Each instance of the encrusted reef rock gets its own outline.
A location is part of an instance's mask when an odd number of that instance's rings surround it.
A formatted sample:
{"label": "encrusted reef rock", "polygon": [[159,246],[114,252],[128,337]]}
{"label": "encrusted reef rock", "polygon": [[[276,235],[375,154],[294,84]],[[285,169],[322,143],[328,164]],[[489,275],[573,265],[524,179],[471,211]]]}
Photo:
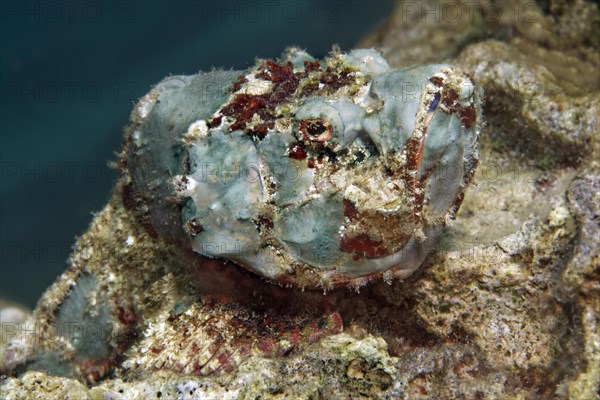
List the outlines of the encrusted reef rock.
{"label": "encrusted reef rock", "polygon": [[[181,213],[182,197],[171,195],[170,181],[157,177],[190,175],[175,169],[179,153],[165,152],[161,163],[174,168],[158,171],[149,164],[136,177],[124,176],[107,206],[96,215],[88,231],[77,242],[68,269],[42,297],[32,315],[22,314],[4,323],[0,345],[1,398],[14,399],[45,398],[111,399],[187,398],[335,398],[596,399],[600,392],[600,282],[599,243],[600,166],[597,160],[599,135],[599,13],[597,3],[582,1],[568,2],[550,0],[537,2],[399,2],[386,25],[360,45],[379,48],[392,69],[434,63],[458,66],[484,91],[482,106],[485,121],[480,134],[479,164],[456,218],[433,245],[434,252],[405,280],[374,281],[358,290],[345,288],[312,290],[276,285],[221,258],[206,258],[193,251],[193,234],[202,232],[193,222],[182,235],[180,225],[189,218]],[[165,196],[141,199],[133,181],[140,177]],[[213,92],[211,115],[230,97],[229,86]],[[456,7],[473,12],[453,21],[444,20]],[[287,148],[287,154],[304,154],[298,147]],[[202,135],[206,127],[200,124],[192,134]],[[430,6],[428,14],[409,7]],[[172,149],[174,143],[162,142],[163,148]],[[317,137],[328,130],[319,128]],[[306,161],[314,149],[309,146]]]}

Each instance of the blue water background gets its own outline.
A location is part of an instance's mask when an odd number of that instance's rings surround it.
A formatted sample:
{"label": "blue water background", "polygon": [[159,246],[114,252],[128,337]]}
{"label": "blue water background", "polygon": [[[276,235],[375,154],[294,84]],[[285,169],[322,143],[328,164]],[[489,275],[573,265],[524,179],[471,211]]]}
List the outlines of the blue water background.
{"label": "blue water background", "polygon": [[75,238],[86,230],[95,212],[100,211],[109,197],[116,178],[115,171],[107,166],[121,146],[123,128],[135,101],[167,74],[190,74],[215,67],[242,69],[252,65],[255,57],[277,57],[286,46],[295,45],[305,48],[314,55],[323,56],[337,43],[343,51],[352,48],[362,37],[384,21],[391,11],[391,1],[218,1],[32,2],[4,1],[0,2],[0,194],[0,297],[17,301],[32,307],[42,293],[66,267],[69,254]]}

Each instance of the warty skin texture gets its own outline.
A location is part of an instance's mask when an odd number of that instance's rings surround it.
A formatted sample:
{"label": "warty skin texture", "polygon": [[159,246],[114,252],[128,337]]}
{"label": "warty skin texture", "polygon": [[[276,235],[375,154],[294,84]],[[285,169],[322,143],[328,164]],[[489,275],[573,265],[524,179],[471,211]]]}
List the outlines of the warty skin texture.
{"label": "warty skin texture", "polygon": [[404,278],[411,274],[431,251],[445,224],[455,216],[478,162],[478,137],[481,124],[481,92],[462,72],[448,65],[432,65],[394,71],[376,50],[361,49],[345,54],[334,52],[320,62],[299,49],[290,48],[276,61],[260,60],[248,71],[214,71],[193,76],[167,77],[137,104],[133,114],[123,163],[126,201],[141,216],[150,230],[206,257],[228,259],[274,282],[302,287],[360,286],[374,278]]}

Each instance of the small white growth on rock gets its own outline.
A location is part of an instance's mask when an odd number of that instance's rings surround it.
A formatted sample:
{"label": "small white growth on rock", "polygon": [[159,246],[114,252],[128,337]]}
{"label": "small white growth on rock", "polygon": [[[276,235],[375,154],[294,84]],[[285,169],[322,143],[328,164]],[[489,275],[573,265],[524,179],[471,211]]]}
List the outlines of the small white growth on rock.
{"label": "small white growth on rock", "polygon": [[129,247],[133,246],[135,243],[135,238],[130,235],[129,234],[126,240],[126,245]]}
{"label": "small white growth on rock", "polygon": [[248,80],[241,88],[237,93],[252,95],[260,95],[268,93],[272,91],[273,82],[255,78],[253,74],[249,74],[251,75],[246,75],[246,79]]}
{"label": "small white growth on rock", "polygon": [[187,132],[186,136],[184,137],[184,141],[191,142],[204,139],[209,133],[209,129],[207,124],[205,120],[198,120],[190,125]]}

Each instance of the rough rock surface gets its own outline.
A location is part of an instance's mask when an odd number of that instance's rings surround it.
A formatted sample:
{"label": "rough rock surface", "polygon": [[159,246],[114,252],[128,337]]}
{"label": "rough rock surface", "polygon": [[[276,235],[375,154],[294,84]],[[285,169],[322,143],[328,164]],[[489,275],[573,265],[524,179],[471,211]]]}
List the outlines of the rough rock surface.
{"label": "rough rock surface", "polygon": [[[326,294],[275,287],[228,264],[209,262],[202,265],[149,235],[123,207],[121,188],[76,244],[70,267],[44,295],[29,319],[4,324],[0,354],[0,397],[11,399],[48,398],[104,399],[155,398],[340,398],[595,399],[600,394],[600,292],[599,243],[600,166],[596,158],[599,141],[599,13],[597,4],[581,0],[570,3],[555,0],[535,2],[463,2],[459,7],[473,7],[472,18],[451,21],[442,13],[447,2],[399,2],[387,25],[360,44],[379,47],[395,67],[445,61],[461,66],[484,88],[487,125],[482,135],[481,163],[456,221],[418,272],[404,281],[382,282],[363,287],[359,293],[341,290]],[[215,370],[207,359],[195,373],[193,361],[209,354],[222,359]],[[437,13],[424,13],[406,8],[428,3]]]}

